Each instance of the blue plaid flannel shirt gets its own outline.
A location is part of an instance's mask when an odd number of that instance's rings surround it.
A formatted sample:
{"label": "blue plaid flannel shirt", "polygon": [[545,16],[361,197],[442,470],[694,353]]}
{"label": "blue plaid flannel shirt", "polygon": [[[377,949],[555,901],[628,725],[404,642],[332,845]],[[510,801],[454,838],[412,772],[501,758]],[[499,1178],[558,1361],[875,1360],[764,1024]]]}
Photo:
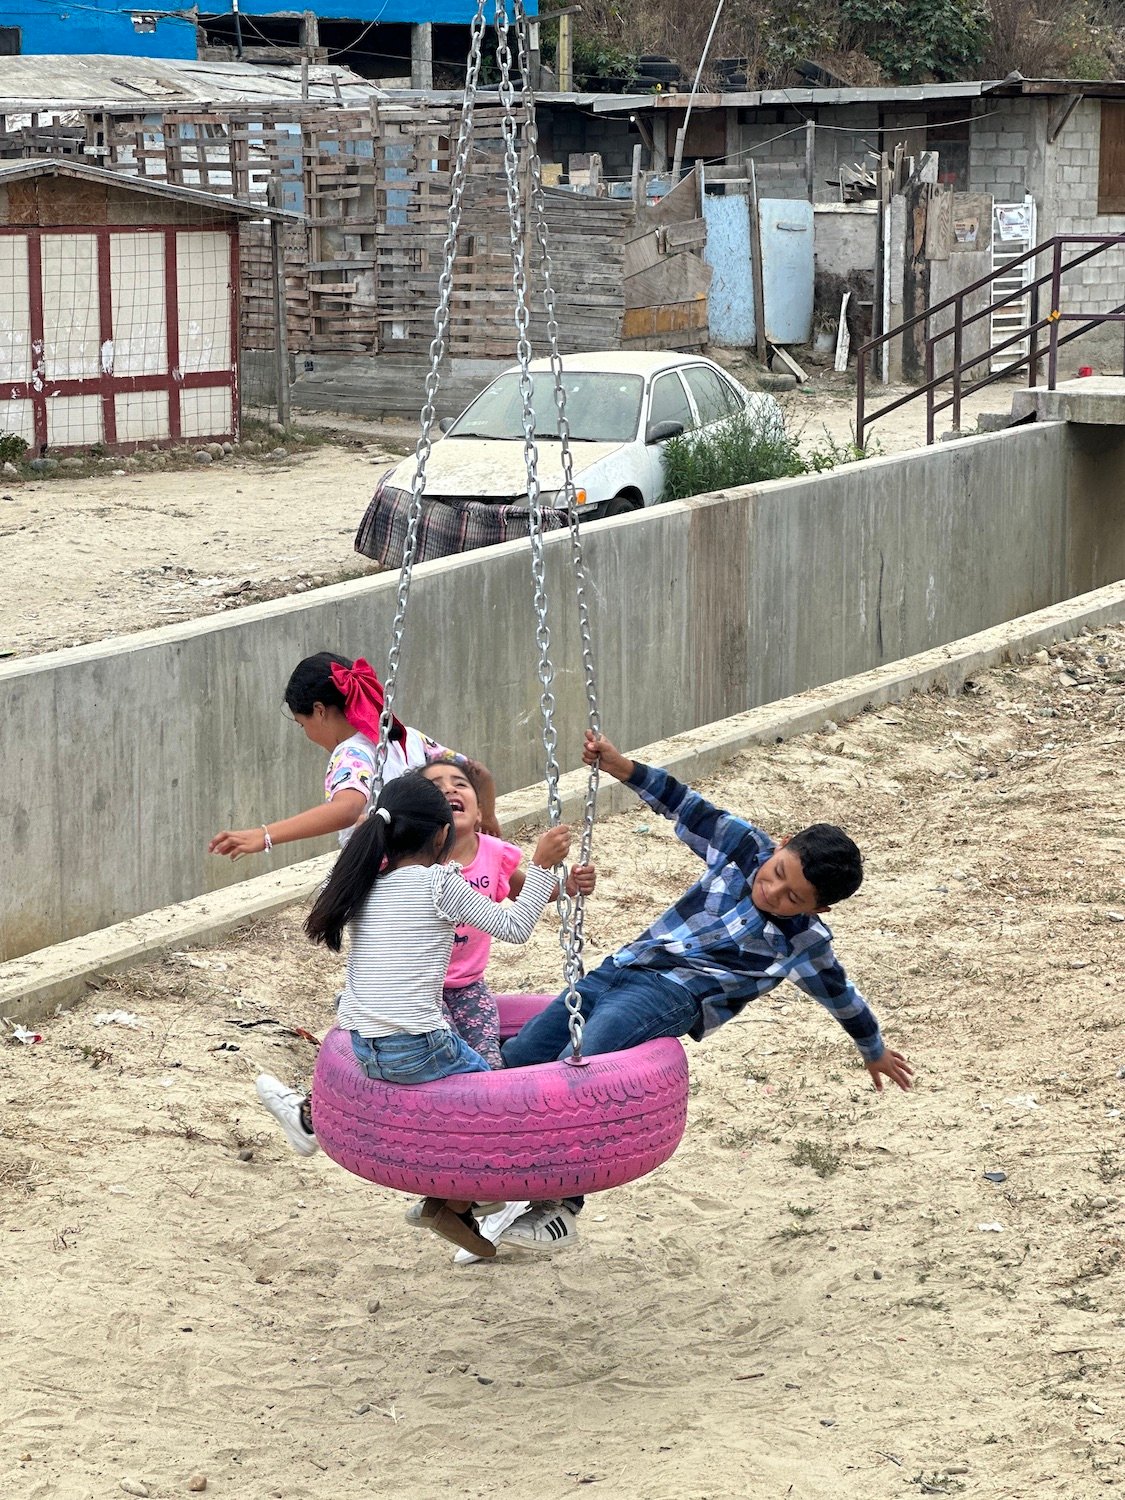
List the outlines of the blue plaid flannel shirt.
{"label": "blue plaid flannel shirt", "polygon": [[612,956],[615,965],[657,970],[687,990],[701,1003],[701,1019],[691,1033],[697,1039],[736,1016],[747,1003],[771,991],[786,978],[824,1006],[850,1035],[867,1062],[878,1060],[885,1049],[876,1018],[833,954],[830,929],[816,916],[771,919],[757,909],[750,898],[753,877],[777,846],[762,830],[716,807],[664,771],[638,762],[628,784],[657,812],[675,822],[676,837],[707,863],[706,874],[638,938]]}

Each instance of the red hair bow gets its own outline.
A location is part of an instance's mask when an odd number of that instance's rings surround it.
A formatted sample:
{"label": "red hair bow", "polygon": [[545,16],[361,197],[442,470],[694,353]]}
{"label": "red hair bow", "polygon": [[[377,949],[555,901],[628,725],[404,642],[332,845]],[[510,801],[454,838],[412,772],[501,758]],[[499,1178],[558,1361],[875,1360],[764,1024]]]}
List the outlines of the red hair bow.
{"label": "red hair bow", "polygon": [[[379,740],[381,717],[384,706],[384,689],[375,671],[365,659],[357,658],[351,667],[343,667],[333,662],[331,669],[332,681],[345,698],[344,714],[350,724],[374,742]],[[401,741],[405,736],[405,726],[396,718],[392,718],[391,739]]]}

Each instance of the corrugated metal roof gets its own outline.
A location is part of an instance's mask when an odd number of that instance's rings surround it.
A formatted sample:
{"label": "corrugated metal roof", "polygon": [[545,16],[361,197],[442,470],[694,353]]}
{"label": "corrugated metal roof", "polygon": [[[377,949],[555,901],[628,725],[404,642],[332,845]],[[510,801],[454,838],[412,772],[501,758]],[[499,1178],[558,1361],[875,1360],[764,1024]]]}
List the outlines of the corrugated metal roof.
{"label": "corrugated metal roof", "polygon": [[92,182],[153,197],[160,197],[201,207],[211,212],[220,211],[242,219],[259,219],[264,218],[299,220],[301,215],[244,203],[210,192],[131,176],[64,158],[32,158],[24,160],[0,161],[0,188],[22,180],[46,177],[60,177]]}
{"label": "corrugated metal roof", "polygon": [[[59,109],[152,112],[171,108],[245,104],[302,103],[301,67],[152,59],[106,55],[26,55],[0,58],[0,112],[7,114]],[[361,106],[382,95],[377,86],[343,66],[317,65],[308,68],[308,102]]]}
{"label": "corrugated metal roof", "polygon": [[[806,87],[695,95],[693,110],[721,108],[794,108],[798,110],[836,106],[875,104],[889,107],[934,104],[985,97],[1033,95],[1046,96],[1077,94],[1097,98],[1117,98],[1125,96],[1125,81],[1036,80],[1010,77],[1000,80],[971,80],[958,83],[857,88],[816,88]],[[595,113],[635,112],[639,110],[685,110],[689,94],[685,91],[654,94],[608,95],[540,95],[540,103],[550,104],[558,100],[572,100]]]}

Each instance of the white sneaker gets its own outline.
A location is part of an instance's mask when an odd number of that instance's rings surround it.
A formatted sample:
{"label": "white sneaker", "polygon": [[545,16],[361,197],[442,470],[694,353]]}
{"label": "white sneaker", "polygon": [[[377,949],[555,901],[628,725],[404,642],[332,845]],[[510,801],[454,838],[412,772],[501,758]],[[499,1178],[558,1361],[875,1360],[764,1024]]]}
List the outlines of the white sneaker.
{"label": "white sneaker", "polygon": [[302,1120],[301,1107],[307,1096],[285,1086],[277,1077],[263,1073],[256,1079],[256,1090],[262,1103],[282,1128],[291,1146],[299,1155],[307,1157],[315,1153],[319,1148],[314,1134],[307,1130]]}
{"label": "white sneaker", "polygon": [[[511,1224],[525,1213],[531,1205],[527,1200],[505,1202],[496,1210],[478,1221],[479,1233],[494,1244],[498,1244]],[[453,1258],[454,1264],[461,1265],[479,1262],[484,1258],[464,1249],[458,1249]]]}
{"label": "white sneaker", "polygon": [[507,1229],[503,1237],[504,1243],[516,1248],[535,1251],[550,1252],[569,1248],[577,1242],[578,1235],[577,1218],[572,1210],[557,1202],[546,1202],[533,1206]]}

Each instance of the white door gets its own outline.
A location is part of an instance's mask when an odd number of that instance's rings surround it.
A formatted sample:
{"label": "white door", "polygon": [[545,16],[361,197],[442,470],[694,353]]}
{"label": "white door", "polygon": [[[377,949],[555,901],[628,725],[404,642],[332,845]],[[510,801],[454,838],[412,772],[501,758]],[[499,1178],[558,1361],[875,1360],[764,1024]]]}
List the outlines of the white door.
{"label": "white door", "polygon": [[[1030,299],[1029,284],[1035,277],[1034,260],[1026,260],[1006,275],[997,277],[991,286],[992,302],[1005,301],[991,313],[991,344],[995,345],[1027,327],[1030,317]],[[1033,248],[1036,243],[1036,210],[1033,198],[1028,194],[1021,203],[993,203],[992,267],[994,271]],[[990,364],[991,372],[997,372],[1009,368],[1028,352],[1028,341],[1025,337],[993,355]]]}

